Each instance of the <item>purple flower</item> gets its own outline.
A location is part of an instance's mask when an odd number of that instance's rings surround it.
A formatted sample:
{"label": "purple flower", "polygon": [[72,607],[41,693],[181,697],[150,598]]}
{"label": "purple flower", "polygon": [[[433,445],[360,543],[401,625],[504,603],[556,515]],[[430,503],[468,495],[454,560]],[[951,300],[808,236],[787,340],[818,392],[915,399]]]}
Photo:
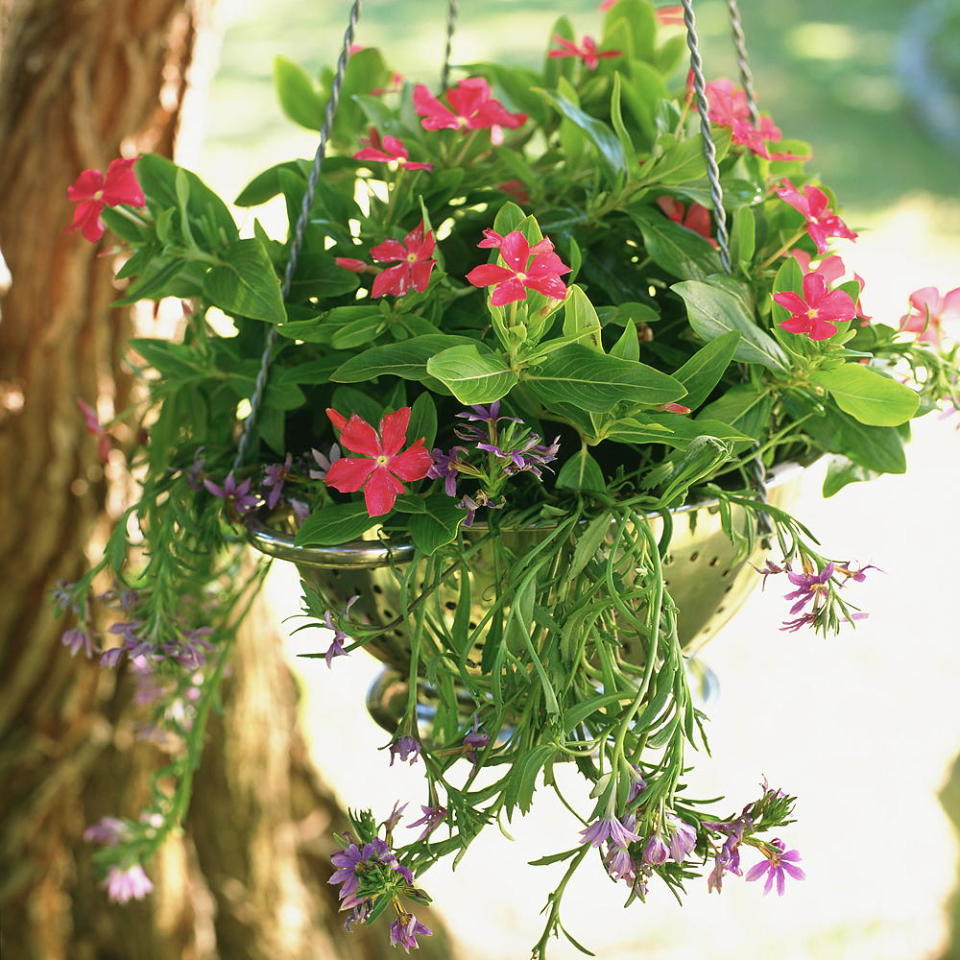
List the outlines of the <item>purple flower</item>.
{"label": "purple flower", "polygon": [[800,574],[788,571],[788,580],[799,588],[784,596],[786,600],[797,600],[788,612],[792,615],[798,613],[813,599],[818,606],[820,601],[828,592],[827,584],[833,576],[835,568],[833,563],[828,563],[819,574],[807,573]]}
{"label": "purple flower", "polygon": [[108,668],[116,668],[125,651],[123,647],[119,646],[107,650],[102,653],[99,659],[99,665]]}
{"label": "purple flower", "polygon": [[384,824],[385,830],[389,833],[393,831],[398,825],[407,804],[401,804],[397,800],[390,814]]}
{"label": "purple flower", "polygon": [[99,651],[94,638],[90,632],[81,628],[72,628],[65,631],[61,638],[61,643],[69,649],[72,657],[82,650],[88,659],[92,659]]}
{"label": "purple flower", "polygon": [[125,823],[121,819],[110,817],[105,817],[87,828],[83,834],[83,839],[88,842],[109,846],[114,846],[124,838],[128,831]]}
{"label": "purple flower", "polygon": [[643,849],[642,858],[643,863],[649,865],[654,866],[662,864],[668,859],[669,854],[669,850],[666,844],[658,834],[652,834],[647,841]]}
{"label": "purple flower", "polygon": [[476,444],[477,449],[493,454],[500,459],[507,461],[503,469],[504,475],[511,476],[521,472],[530,472],[539,479],[543,479],[541,468],[551,470],[547,465],[555,459],[559,450],[559,436],[549,445],[542,444],[540,436],[532,434],[518,447],[504,449],[493,443],[481,442]]}
{"label": "purple flower", "polygon": [[127,587],[118,586],[117,588],[108,590],[96,598],[101,602],[119,609],[127,613],[129,613],[135,610],[140,601],[140,596],[139,592]]}
{"label": "purple flower", "polygon": [[473,405],[467,410],[457,413],[456,416],[465,420],[475,422],[485,422],[489,424],[495,424],[502,421],[507,421],[521,423],[521,418],[505,416],[501,417],[499,413],[501,405],[500,400],[492,402],[488,408],[481,405]]}
{"label": "purple flower", "polygon": [[490,744],[490,738],[488,734],[479,731],[476,715],[474,715],[472,730],[466,734],[463,740],[463,745],[469,748],[466,756],[475,766],[477,763],[477,751],[485,749]]}
{"label": "purple flower", "polygon": [[[333,619],[332,611],[328,610],[323,615],[324,625],[335,635],[324,655],[328,668],[332,668],[332,661],[334,657],[348,655],[342,644],[350,639]],[[353,604],[359,599],[359,595],[354,595],[349,599],[343,612],[342,616],[347,617]]]}
{"label": "purple flower", "polygon": [[399,873],[408,884],[413,884],[413,877],[409,869],[401,865],[385,841],[376,838],[362,847],[355,843],[349,845],[331,856],[331,862],[338,868],[331,876],[328,883],[340,885],[339,897],[341,909],[353,909],[367,899],[367,895],[358,895],[361,876],[373,866],[379,864]]}
{"label": "purple flower", "polygon": [[207,653],[213,650],[213,646],[206,638],[213,633],[213,627],[202,627],[184,633],[179,641],[160,645],[158,650],[177,663],[186,670],[195,670],[205,664]]}
{"label": "purple flower", "polygon": [[608,842],[617,847],[626,848],[629,842],[638,842],[641,838],[616,817],[603,817],[596,820],[581,831],[581,843],[598,847],[604,842]]}
{"label": "purple flower", "polygon": [[778,895],[783,896],[785,888],[785,873],[797,880],[805,880],[805,872],[794,863],[802,859],[796,850],[785,851],[785,844],[778,839],[774,839],[770,844],[775,850],[764,850],[765,858],[749,870],[746,876],[748,882],[757,880],[766,874],[767,878],[764,888],[764,895],[769,893],[775,881],[777,888]]}
{"label": "purple flower", "polygon": [[440,806],[436,807],[420,805],[423,816],[419,819],[407,825],[408,830],[424,825],[424,829],[417,838],[417,841],[422,841],[440,824],[447,815],[447,808]]}
{"label": "purple flower", "polygon": [[796,632],[809,625],[814,625],[816,622],[816,613],[809,611],[803,614],[799,617],[791,621],[783,621],[783,625],[780,628],[781,631],[790,632]]}
{"label": "purple flower", "polygon": [[697,841],[697,831],[691,826],[672,813],[668,813],[666,817],[670,834],[669,845],[670,857],[676,863],[682,863],[694,849]]}
{"label": "purple flower", "polygon": [[411,765],[417,762],[422,747],[420,743],[416,738],[409,736],[402,736],[391,744],[389,750],[391,757],[390,766],[394,766],[393,765],[398,756],[401,762],[405,762],[409,759]]}
{"label": "purple flower", "polygon": [[631,775],[631,783],[626,801],[628,805],[630,804],[647,788],[648,784],[642,776],[640,768],[633,765]]}
{"label": "purple flower", "polygon": [[288,498],[288,502],[293,511],[298,524],[302,524],[310,514],[310,506],[304,501],[292,498]]}
{"label": "purple flower", "polygon": [[456,465],[458,461],[459,455],[466,452],[466,447],[454,446],[448,453],[444,453],[440,448],[432,449],[432,456],[433,462],[427,473],[427,477],[431,479],[444,479],[444,492],[451,497],[456,496],[456,487],[458,472]]}
{"label": "purple flower", "polygon": [[884,573],[881,569],[872,564],[861,567],[856,570],[851,569],[847,564],[836,564],[836,571],[840,573],[845,577],[844,583],[851,579],[857,582],[863,582],[866,578],[866,571],[872,569],[878,570],[879,572]]}
{"label": "purple flower", "polygon": [[117,903],[125,903],[131,899],[141,899],[153,890],[153,885],[140,864],[135,864],[125,869],[114,866],[110,867],[106,878],[103,883],[107,890],[108,899]]}
{"label": "purple flower", "polygon": [[335,443],[331,447],[327,456],[315,449],[311,450],[312,455],[319,468],[316,470],[309,470],[308,474],[311,479],[323,480],[326,476],[332,465],[340,459],[342,455],[341,448]]}
{"label": "purple flower", "polygon": [[202,477],[202,473],[204,469],[203,456],[202,458],[203,448],[201,445],[195,453],[193,462],[186,472],[186,479],[188,484],[193,491],[200,492],[204,487]]}
{"label": "purple flower", "polygon": [[775,564],[767,558],[763,569],[758,568],[750,564],[756,572],[763,577],[762,590],[765,590],[766,580],[769,575],[777,575],[785,571],[789,571],[789,564],[782,567]]}
{"label": "purple flower", "polygon": [[412,914],[403,914],[390,925],[390,945],[402,947],[408,953],[412,949],[420,947],[415,937],[432,935],[432,930],[420,922]]}
{"label": "purple flower", "polygon": [[232,471],[227,476],[222,486],[216,484],[211,480],[207,479],[203,481],[204,486],[210,494],[233,505],[234,509],[242,516],[256,509],[259,505],[259,498],[251,492],[251,482],[249,478],[238,484]]}
{"label": "purple flower", "polygon": [[475,498],[468,495],[463,495],[457,504],[458,507],[467,511],[467,515],[463,522],[463,526],[468,527],[472,526],[475,520],[476,511],[483,508],[494,509],[503,509],[506,504],[506,500],[502,498],[500,502],[496,502],[488,497],[488,495],[482,490],[475,493]]}
{"label": "purple flower", "polygon": [[604,857],[603,862],[609,876],[616,880],[624,880],[631,884],[634,880],[636,873],[635,864],[627,849],[613,844]]}
{"label": "purple flower", "polygon": [[63,579],[59,579],[51,589],[51,593],[60,612],[62,613],[69,609],[80,614],[82,607],[82,602],[76,591],[76,584]]}
{"label": "purple flower", "polygon": [[262,482],[262,488],[269,490],[265,498],[267,509],[275,510],[281,501],[284,485],[292,466],[292,455],[288,453],[283,464],[275,464],[266,466],[264,472],[264,478]]}

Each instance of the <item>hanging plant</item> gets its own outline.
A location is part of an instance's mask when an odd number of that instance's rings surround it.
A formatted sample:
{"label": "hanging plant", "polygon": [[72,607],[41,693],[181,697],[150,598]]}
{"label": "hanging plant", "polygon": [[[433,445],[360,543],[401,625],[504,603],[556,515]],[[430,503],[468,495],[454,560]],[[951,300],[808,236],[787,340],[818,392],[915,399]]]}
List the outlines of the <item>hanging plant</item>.
{"label": "hanging plant", "polygon": [[[572,814],[570,834],[536,864],[565,864],[534,957],[561,931],[561,898],[571,874],[589,858],[624,886],[628,904],[661,882],[677,895],[700,874],[717,891],[731,874],[778,890],[804,874],[780,833],[792,818],[794,798],[764,783],[759,797],[733,809],[689,798],[684,781],[693,750],[707,745],[686,656],[733,614],[751,585],[770,576],[790,582],[783,630],[831,633],[861,617],[851,588],[872,570],[822,555],[811,533],[784,508],[810,462],[831,453],[824,493],[903,468],[909,420],[955,401],[958,351],[941,333],[960,292],[916,291],[904,317],[866,318],[859,303],[864,280],[849,274],[834,244],[856,240],[827,189],[808,173],[809,145],[790,139],[730,80],[704,82],[691,10],[656,10],[645,0],[622,0],[609,6],[599,42],[557,20],[540,70],[493,63],[466,64],[440,91],[397,77],[375,49],[351,53],[356,3],[338,66],[315,81],[293,63],[277,61],[279,100],[291,119],[322,132],[315,161],[284,161],[254,178],[235,202],[252,208],[280,196],[289,214],[289,239],[275,240],[258,223],[243,237],[226,203],[193,174],[155,155],[114,161],[104,174],[86,170],[71,189],[77,230],[94,243],[109,229],[123,255],[121,304],[175,297],[185,303],[181,338],[133,340],[150,399],[133,412],[148,438],[130,462],[143,487],[88,576],[58,590],[57,602],[75,616],[63,642],[108,667],[130,666],[153,706],[155,724],[183,740],[140,820],[105,820],[91,828],[111,898],[122,901],[150,892],[143,866],[184,814],[194,767],[236,626],[264,571],[241,562],[246,543],[300,564],[306,624],[328,631],[316,654],[330,666],[362,646],[389,665],[370,698],[375,717],[390,730],[390,762],[417,764],[425,775],[421,814],[359,812],[334,861],[342,906],[355,924],[389,913],[391,942],[408,950],[430,931],[411,913],[430,865],[462,854],[484,829],[529,810],[540,783],[558,790],[553,768],[569,762],[585,779],[584,797],[562,798]],[[90,611],[93,580],[109,572],[118,585],[96,599],[119,609],[108,638],[93,634]],[[109,428],[85,405],[88,428],[109,449]],[[683,75],[684,29],[695,69]]]}

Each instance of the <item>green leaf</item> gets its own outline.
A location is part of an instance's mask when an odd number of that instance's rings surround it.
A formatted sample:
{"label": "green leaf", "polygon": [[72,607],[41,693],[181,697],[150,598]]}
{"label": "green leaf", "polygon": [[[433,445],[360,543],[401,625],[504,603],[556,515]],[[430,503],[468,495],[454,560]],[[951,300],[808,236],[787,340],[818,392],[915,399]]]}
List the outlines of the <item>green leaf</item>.
{"label": "green leaf", "polygon": [[693,410],[705,402],[710,393],[717,384],[733,358],[741,336],[739,330],[732,330],[710,341],[688,360],[673,374],[686,388],[687,393],[683,404]]}
{"label": "green leaf", "polygon": [[683,444],[675,439],[673,430],[667,425],[653,422],[645,418],[633,417],[616,420],[610,427],[605,430],[604,435],[606,439],[617,442],[641,444],[646,443],[661,443],[673,446]]}
{"label": "green leaf", "polygon": [[760,391],[750,384],[739,384],[730,388],[718,399],[701,410],[694,421],[715,420],[727,424],[746,435],[756,439],[760,437],[766,429],[772,410],[772,400],[769,394]]}
{"label": "green leaf", "polygon": [[282,186],[280,176],[281,171],[303,178],[303,165],[306,161],[294,160],[274,165],[256,176],[246,185],[234,201],[235,205],[243,207],[257,206],[266,202],[282,192]]}
{"label": "green leaf", "polygon": [[346,350],[355,348],[376,340],[379,335],[386,327],[386,319],[378,310],[356,318],[346,323],[331,336],[330,343],[334,349]]}
{"label": "green leaf", "polygon": [[[649,172],[644,168],[643,181],[659,185],[670,185],[699,180],[706,175],[706,162],[704,156],[702,135],[698,134],[687,139],[682,140],[665,151],[651,166]],[[730,129],[714,127],[714,137],[718,161],[722,160],[728,151],[731,141]]]}
{"label": "green leaf", "polygon": [[578,344],[572,344],[555,351],[533,369],[525,370],[522,378],[544,404],[568,403],[589,412],[604,413],[610,410],[619,402],[642,404],[656,404],[676,400],[684,395],[684,388],[677,380],[647,365],[600,354]]}
{"label": "green leaf", "polygon": [[500,399],[507,394],[518,381],[517,374],[509,366],[505,357],[489,352],[481,353],[476,342],[468,345],[455,346],[444,350],[428,360],[426,366],[427,373],[439,380],[463,403],[468,405],[488,403]]}
{"label": "green leaf", "polygon": [[[578,533],[577,540],[568,575],[572,580],[578,576],[592,559],[604,541],[611,528],[612,517],[609,513],[604,513],[590,521],[585,530]],[[567,730],[572,729],[572,725],[563,728]]]}
{"label": "green leaf", "polygon": [[604,492],[607,486],[601,467],[593,457],[583,449],[573,454],[562,467],[556,479],[556,487],[564,489]]}
{"label": "green leaf", "polygon": [[587,139],[596,147],[598,158],[609,182],[616,182],[626,173],[627,163],[623,147],[614,131],[606,124],[586,113],[564,96],[557,95],[545,90],[540,90],[541,94],[567,119],[586,135]]}
{"label": "green leaf", "polygon": [[[338,297],[351,292],[359,286],[359,279],[357,275],[336,265],[334,257],[327,253],[314,251],[304,251],[300,255],[288,298],[292,301],[301,301],[311,298],[325,299]],[[371,313],[376,312],[376,306],[367,304],[367,311]]]}
{"label": "green leaf", "polygon": [[641,60],[652,61],[654,54],[654,46],[657,29],[653,5],[647,0],[621,0],[605,15],[601,47],[611,49],[617,36],[627,36],[631,48],[628,52],[631,56]]}
{"label": "green leaf", "polygon": [[733,355],[736,359],[749,363],[758,363],[771,370],[783,374],[789,370],[786,356],[778,344],[754,322],[740,298],[714,284],[697,281],[683,281],[670,287],[684,299],[691,326],[700,338],[708,342],[729,331],[737,331],[742,335]]}
{"label": "green leaf", "polygon": [[748,206],[742,206],[735,211],[731,233],[731,258],[734,264],[738,264],[745,273],[749,270],[756,248],[756,225],[753,210]]}
{"label": "green leaf", "polygon": [[881,475],[877,472],[866,468],[843,456],[837,455],[830,458],[821,494],[826,498],[834,495],[850,483],[868,481],[875,479]]}
{"label": "green leaf", "polygon": [[383,517],[370,517],[363,502],[327,505],[313,512],[304,522],[296,536],[296,543],[300,546],[330,546],[342,544],[359,538],[364,532],[382,521]]}
{"label": "green leaf", "polygon": [[863,424],[881,427],[892,427],[906,422],[916,413],[919,403],[919,397],[911,388],[858,363],[850,363],[831,369],[820,369],[810,376],[811,383],[826,389],[841,409]]}
{"label": "green leaf", "polygon": [[440,547],[453,541],[456,537],[461,523],[466,516],[466,511],[456,505],[456,500],[440,492],[424,499],[425,509],[424,513],[410,514],[407,524],[412,539],[417,548],[426,555],[431,555]]}
{"label": "green leaf", "polygon": [[204,278],[203,289],[204,295],[216,306],[228,313],[240,317],[247,317],[273,323],[285,323],[287,317],[280,289],[280,283],[266,250],[259,239],[244,239],[231,244],[221,255],[226,265],[213,267]]}
{"label": "green leaf", "polygon": [[323,124],[325,109],[325,101],[315,86],[313,80],[301,66],[281,56],[276,56],[273,66],[274,82],[282,110],[290,119],[306,128],[319,131]]}
{"label": "green leaf", "polygon": [[718,254],[706,239],[698,234],[671,221],[658,210],[647,207],[627,211],[643,235],[647,253],[655,263],[668,273],[682,279],[703,280],[712,274],[719,273],[722,269]]}
{"label": "green leaf", "polygon": [[583,345],[598,352],[603,352],[601,337],[601,326],[595,309],[581,287],[574,285],[569,288],[564,307],[564,318],[562,332],[567,337],[577,337]]}
{"label": "green leaf", "polygon": [[806,421],[802,427],[825,450],[845,456],[866,469],[882,473],[903,474],[906,470],[906,459],[903,447],[903,440],[896,430],[862,424],[849,415],[838,409],[828,407],[825,414]]}
{"label": "green leaf", "polygon": [[435,441],[438,427],[438,421],[436,405],[430,393],[425,392],[419,395],[414,402],[411,409],[411,415],[407,435],[412,441],[422,437],[428,449],[432,447]]}
{"label": "green leaf", "polygon": [[340,385],[333,390],[329,406],[349,417],[352,414],[357,414],[370,424],[376,426],[385,412],[381,403],[354,387]]}
{"label": "green leaf", "polygon": [[638,361],[640,353],[638,336],[635,322],[629,318],[620,337],[610,350],[610,355],[629,361]]}
{"label": "green leaf", "polygon": [[428,376],[427,369],[428,361],[443,350],[460,345],[476,345],[476,341],[468,337],[429,334],[392,344],[371,348],[347,360],[331,374],[330,379],[336,382],[360,382],[386,375],[392,375],[413,380],[421,380]]}

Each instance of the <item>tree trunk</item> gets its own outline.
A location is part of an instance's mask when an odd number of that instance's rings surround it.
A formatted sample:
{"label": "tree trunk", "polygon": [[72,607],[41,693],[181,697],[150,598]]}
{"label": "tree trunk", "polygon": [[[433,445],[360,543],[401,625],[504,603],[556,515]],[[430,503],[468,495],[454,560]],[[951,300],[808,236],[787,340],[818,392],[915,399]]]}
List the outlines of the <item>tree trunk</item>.
{"label": "tree trunk", "polygon": [[[329,877],[330,832],[346,825],[334,799],[312,771],[296,723],[296,693],[276,636],[256,608],[239,636],[222,715],[214,719],[185,832],[167,843],[151,871],[156,893],[142,902],[111,907],[97,886],[82,829],[102,815],[137,816],[150,772],[164,761],[157,746],[134,740],[136,714],[127,677],[71,656],[58,640],[64,628],[47,597],[57,579],[76,580],[86,566],[85,551],[96,554],[121,486],[122,457],[103,468],[75,404],[79,396],[108,416],[127,405],[131,385],[120,367],[131,317],[109,306],[115,295],[109,262],[98,256],[109,241],[93,246],[65,230],[71,215],[64,190],[84,168],[104,168],[111,158],[150,150],[171,155],[198,34],[198,15],[211,9],[209,0],[0,0],[0,243],[12,280],[0,310],[0,784],[0,954],[21,960],[146,960],[375,958],[392,955],[382,929],[344,935]],[[424,942],[424,957],[452,956],[440,934]]]}

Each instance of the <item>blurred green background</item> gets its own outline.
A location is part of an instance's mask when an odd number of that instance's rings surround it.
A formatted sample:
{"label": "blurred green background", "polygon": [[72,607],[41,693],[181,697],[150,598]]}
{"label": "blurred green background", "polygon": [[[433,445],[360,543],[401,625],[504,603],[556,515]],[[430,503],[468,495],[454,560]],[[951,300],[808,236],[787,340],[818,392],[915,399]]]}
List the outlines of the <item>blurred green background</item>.
{"label": "blurred green background", "polygon": [[[866,214],[889,205],[908,192],[928,191],[960,210],[960,177],[958,159],[926,133],[901,78],[910,72],[911,38],[929,18],[937,22],[929,52],[930,64],[960,84],[960,17],[955,2],[912,4],[899,0],[742,0],[741,8],[762,108],[773,116],[787,137],[799,137],[815,144],[815,169],[836,189],[847,207]],[[350,4],[345,0],[242,0],[227,8],[230,23],[213,92],[203,167],[219,171],[224,183],[240,183],[245,176],[276,159],[276,146],[300,145],[302,153],[312,152],[312,136],[294,137],[291,125],[281,114],[272,90],[271,63],[278,53],[314,69],[335,61]],[[496,56],[514,62],[539,65],[556,15],[569,14],[579,32],[597,34],[601,18],[596,0],[462,0],[453,62],[466,62]],[[436,84],[444,42],[445,0],[368,0],[363,11],[356,42],[381,48],[394,67],[410,79]],[[708,76],[736,76],[724,0],[697,0],[696,8]]]}

